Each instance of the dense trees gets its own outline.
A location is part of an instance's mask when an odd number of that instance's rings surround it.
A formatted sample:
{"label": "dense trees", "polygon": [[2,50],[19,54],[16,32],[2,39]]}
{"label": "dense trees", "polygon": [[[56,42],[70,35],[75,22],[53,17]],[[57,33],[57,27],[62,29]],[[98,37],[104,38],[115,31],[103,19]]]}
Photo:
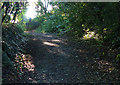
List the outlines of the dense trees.
{"label": "dense trees", "polygon": [[[53,6],[53,10],[44,14],[44,13],[40,15],[36,18],[32,20],[32,22],[37,21],[41,23],[36,24],[37,29],[35,30],[38,32],[53,32],[62,33],[68,34],[72,38],[78,40],[80,40],[84,38],[82,37],[86,37],[85,34],[90,34],[90,32],[93,33],[94,36],[96,36],[96,38],[98,45],[99,46],[103,49],[101,49],[102,56],[107,56],[104,54],[109,53],[110,50],[119,50],[120,46],[120,27],[119,22],[120,14],[120,7],[119,3],[83,3],[65,3],[60,2],[56,3],[49,3]],[[117,55],[115,56],[119,55],[119,51],[117,51]],[[90,37],[93,39],[95,39],[95,37]],[[40,21],[41,19],[42,21],[42,22]],[[90,35],[88,35],[89,38]],[[104,48],[107,47],[107,49]],[[41,4],[40,6],[42,7]]]}
{"label": "dense trees", "polygon": [[[21,2],[4,2],[0,5],[2,5],[0,9],[0,12],[2,12],[2,17],[3,15],[2,22],[10,22],[8,21],[13,20],[13,22],[15,22],[17,15],[22,12],[22,10],[27,6],[25,4],[27,3]],[[12,16],[13,16],[13,17],[12,18]]]}
{"label": "dense trees", "polygon": [[[50,30],[55,27],[56,27],[55,29],[57,30],[57,27],[61,26],[63,27],[70,32],[72,36],[78,38],[82,37],[85,31],[86,30],[93,31],[98,34],[99,34],[99,38],[103,41],[105,41],[105,42],[109,40],[110,41],[109,44],[110,46],[113,43],[117,43],[119,40],[120,33],[119,32],[119,15],[120,17],[119,10],[119,3],[55,3],[57,4],[53,4],[59,8],[54,8],[54,10],[49,13],[45,15],[44,15],[45,17],[44,22],[40,24],[48,24],[43,26],[49,26],[44,28],[49,28]],[[42,18],[44,16],[39,16]],[[50,27],[54,25],[54,27]],[[41,27],[40,27],[41,29],[43,28]]]}
{"label": "dense trees", "polygon": [[[88,3],[83,2],[75,3],[76,2],[70,3],[61,3],[63,2],[49,3],[53,8],[53,10],[49,11],[47,9],[48,5],[47,3],[44,7],[44,3],[38,2],[37,6],[36,6],[38,10],[37,9],[38,16],[35,18],[31,20],[25,21],[24,16],[23,16],[26,10],[25,8],[26,4],[26,3],[19,2],[21,3],[15,2],[5,2],[1,4],[0,12],[2,13],[3,17],[2,16],[3,34],[3,43],[2,41],[3,47],[3,56],[4,61],[8,61],[9,61],[9,57],[11,60],[14,59],[15,54],[19,53],[21,49],[20,45],[22,40],[24,40],[23,38],[21,29],[34,30],[37,32],[52,32],[60,34],[65,34],[69,36],[70,36],[70,38],[74,40],[81,41],[86,39],[90,40],[94,40],[96,46],[98,46],[100,54],[99,57],[103,56],[103,57],[107,56],[107,58],[111,58],[109,54],[109,53],[113,52],[116,55],[112,56],[114,61],[120,62],[120,20],[119,22],[120,16],[120,3],[116,2],[117,3]],[[16,21],[17,18],[20,22],[16,24],[18,25],[5,24],[7,23],[11,23]],[[5,59],[6,57],[7,55],[7,60]],[[6,64],[6,62],[2,63]],[[88,35],[85,34],[90,34]]]}

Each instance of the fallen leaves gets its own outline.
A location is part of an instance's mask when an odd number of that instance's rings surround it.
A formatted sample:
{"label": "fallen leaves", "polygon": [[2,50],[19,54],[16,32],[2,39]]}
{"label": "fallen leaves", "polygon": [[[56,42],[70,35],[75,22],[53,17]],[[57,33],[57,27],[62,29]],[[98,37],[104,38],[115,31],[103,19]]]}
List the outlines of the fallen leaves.
{"label": "fallen leaves", "polygon": [[114,70],[114,68],[112,64],[112,63],[109,62],[104,60],[100,60],[98,63],[99,67],[98,65],[98,69],[100,69],[102,71],[106,72],[110,72]]}

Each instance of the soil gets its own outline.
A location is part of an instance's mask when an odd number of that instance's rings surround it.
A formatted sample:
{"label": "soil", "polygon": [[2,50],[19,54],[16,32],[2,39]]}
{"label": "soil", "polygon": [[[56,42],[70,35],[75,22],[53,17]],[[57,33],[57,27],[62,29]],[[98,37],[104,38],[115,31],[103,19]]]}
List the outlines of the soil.
{"label": "soil", "polygon": [[26,72],[24,72],[24,74],[19,82],[22,83],[115,83],[119,82],[119,75],[116,73],[117,71],[113,64],[111,62],[101,59],[98,56],[97,50],[98,48],[89,44],[81,42],[78,43],[70,40],[66,37],[62,36],[57,36],[56,34],[48,33],[44,33],[28,32],[24,32],[30,35],[29,39],[27,43],[24,48],[26,52],[29,56],[29,59],[30,63],[28,67]]}

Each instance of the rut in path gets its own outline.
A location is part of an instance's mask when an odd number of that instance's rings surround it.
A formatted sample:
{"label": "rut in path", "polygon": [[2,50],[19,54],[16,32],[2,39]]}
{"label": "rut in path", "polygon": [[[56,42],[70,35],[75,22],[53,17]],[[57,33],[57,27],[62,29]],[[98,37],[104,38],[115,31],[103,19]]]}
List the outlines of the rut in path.
{"label": "rut in path", "polygon": [[[94,53],[96,49],[89,50],[85,44],[81,44],[79,47],[77,44],[69,42],[65,38],[61,38],[54,34],[46,34],[31,32],[26,32],[28,33],[32,36],[31,37],[25,47],[26,52],[31,55],[32,63],[32,65],[34,68],[25,74],[24,79],[23,77],[21,82],[28,83],[85,83],[93,81],[96,82],[104,82],[104,80],[97,79],[98,75],[98,73],[92,74],[94,73],[92,73],[94,69],[91,70],[92,67],[89,67],[89,63],[92,62],[92,64],[94,64],[92,57],[94,57],[93,53]],[[89,60],[88,57],[91,57]],[[90,60],[91,58],[92,60]]]}

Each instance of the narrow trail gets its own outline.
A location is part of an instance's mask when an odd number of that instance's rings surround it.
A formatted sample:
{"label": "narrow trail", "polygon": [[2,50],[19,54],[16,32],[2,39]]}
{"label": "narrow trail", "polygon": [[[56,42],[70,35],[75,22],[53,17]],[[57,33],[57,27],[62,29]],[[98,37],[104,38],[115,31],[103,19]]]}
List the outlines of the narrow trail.
{"label": "narrow trail", "polygon": [[[100,60],[99,59],[94,57],[94,53],[96,52],[96,49],[90,48],[86,45],[85,44],[81,44],[80,46],[76,43],[68,42],[68,40],[64,38],[59,37],[55,34],[47,34],[31,32],[25,32],[27,33],[31,35],[31,36],[28,42],[25,47],[25,51],[31,56],[31,60],[32,64],[31,65],[31,69],[27,69],[30,71],[28,72],[27,72],[20,82],[27,83],[81,83],[100,82],[107,82],[107,80],[99,79],[98,75],[99,75],[98,71],[96,71],[97,66],[98,68],[96,61]],[[94,67],[94,68],[92,67],[93,65]]]}

